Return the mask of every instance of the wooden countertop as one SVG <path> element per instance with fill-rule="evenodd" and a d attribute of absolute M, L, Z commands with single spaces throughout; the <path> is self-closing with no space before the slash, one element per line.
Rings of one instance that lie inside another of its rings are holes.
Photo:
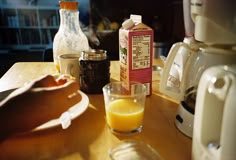
<path fill-rule="evenodd" d="M 89 108 L 81 115 L 72 121 L 72 125 L 68 129 L 64 130 L 59 126 L 54 127 L 44 130 L 24 134 L 9 138 L 0 144 L 0 159 L 46 159 L 87 160 L 109 160 L 108 151 L 109 149 L 122 140 L 129 139 L 137 139 L 149 144 L 166 160 L 187 160 L 191 159 L 191 150 L 192 140 L 181 133 L 176 127 L 174 123 L 175 119 L 175 115 L 178 107 L 177 103 L 159 92 L 159 77 L 157 72 L 153 70 L 153 91 L 152 95 L 147 97 L 146 104 L 143 128 L 142 132 L 136 135 L 130 136 L 120 136 L 112 134 L 108 128 L 105 121 L 105 112 L 103 96 L 102 94 L 87 94 L 90 101 Z M 15 63 L 3 76 L 0 80 L 0 91 L 16 88 L 31 80 L 39 77 L 45 74 L 55 74 L 56 70 L 54 64 L 50 62 L 21 62 L 19 63 Z M 111 79 L 115 80 L 119 80 L 119 61 L 111 61 Z M 159 61 L 154 61 L 154 64 L 159 64 Z"/>

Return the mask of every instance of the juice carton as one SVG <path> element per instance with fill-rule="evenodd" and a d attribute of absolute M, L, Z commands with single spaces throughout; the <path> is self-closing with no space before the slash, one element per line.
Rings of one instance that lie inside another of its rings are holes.
<path fill-rule="evenodd" d="M 147 89 L 147 95 L 151 95 L 152 91 L 152 73 L 153 41 L 153 29 L 141 22 L 141 16 L 131 15 L 129 19 L 123 22 L 122 26 L 119 30 L 119 49 L 120 71 L 120 80 L 126 82 L 125 87 L 130 90 L 129 81 L 136 81 L 145 84 Z M 132 90 L 132 85 L 131 88 Z"/>

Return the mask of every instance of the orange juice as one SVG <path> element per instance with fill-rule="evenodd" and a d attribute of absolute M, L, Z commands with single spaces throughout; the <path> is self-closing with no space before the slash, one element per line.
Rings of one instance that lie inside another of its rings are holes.
<path fill-rule="evenodd" d="M 133 100 L 123 99 L 117 99 L 119 100 L 112 101 L 109 105 L 107 109 L 107 122 L 110 127 L 115 130 L 125 132 L 132 131 L 137 129 L 141 126 L 143 121 L 144 107 L 139 104 L 134 102 Z"/>

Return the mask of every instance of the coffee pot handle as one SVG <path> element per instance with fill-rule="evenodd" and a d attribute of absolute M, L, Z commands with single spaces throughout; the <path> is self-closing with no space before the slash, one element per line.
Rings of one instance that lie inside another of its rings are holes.
<path fill-rule="evenodd" d="M 227 159 L 234 159 L 236 156 L 236 132 L 236 97 L 235 99 L 236 91 L 236 73 L 234 73 L 234 75 L 231 73 L 230 72 L 228 76 L 230 80 L 228 85 L 229 85 L 226 95 L 227 96 L 225 101 L 223 117 L 222 121 L 221 138 L 221 149 L 222 155 L 221 159 L 223 160 L 224 159 L 224 155 L 228 155 Z"/>
<path fill-rule="evenodd" d="M 207 159 L 223 160 L 224 158 L 228 159 L 232 159 L 236 157 L 236 135 L 236 127 L 235 129 L 236 121 L 236 106 L 235 108 L 236 101 L 235 97 L 236 85 L 236 74 L 223 69 L 223 66 L 216 66 L 208 69 L 204 72 L 200 80 L 198 89 L 197 94 L 196 102 L 194 123 L 193 136 L 193 156 L 196 160 L 201 154 L 201 157 L 208 157 Z"/>
<path fill-rule="evenodd" d="M 182 42 L 178 42 L 178 43 L 173 44 L 170 50 L 168 55 L 164 66 L 163 69 L 160 81 L 160 92 L 161 92 L 170 97 L 177 100 L 180 100 L 182 96 L 180 93 L 181 92 L 180 83 L 181 80 L 180 80 L 178 71 L 173 67 L 174 61 L 180 47 L 185 46 L 186 44 Z M 171 72 L 176 75 L 170 75 L 170 71 Z"/>

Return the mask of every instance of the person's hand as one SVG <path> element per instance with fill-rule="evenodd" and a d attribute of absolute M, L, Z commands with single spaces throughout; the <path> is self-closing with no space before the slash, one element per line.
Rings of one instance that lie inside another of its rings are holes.
<path fill-rule="evenodd" d="M 11 93 L 7 98 L 0 102 L 0 138 L 2 134 L 6 136 L 13 134 L 27 131 L 31 130 L 44 123 L 52 119 L 59 118 L 62 113 L 72 106 L 77 103 L 81 100 L 81 96 L 78 92 L 80 86 L 74 81 L 69 81 L 65 79 L 61 79 L 55 80 L 53 76 L 47 75 L 37 80 L 33 81 Z"/>

